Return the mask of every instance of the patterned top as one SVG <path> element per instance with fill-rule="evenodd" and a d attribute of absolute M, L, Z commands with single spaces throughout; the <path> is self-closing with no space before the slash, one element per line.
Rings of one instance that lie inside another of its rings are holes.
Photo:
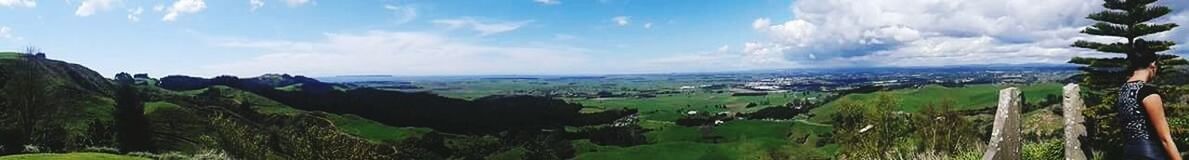
<path fill-rule="evenodd" d="M 1156 140 L 1154 136 L 1155 131 L 1150 121 L 1149 116 L 1142 103 L 1142 99 L 1150 95 L 1157 94 L 1152 86 L 1146 86 L 1144 81 L 1132 81 L 1126 83 L 1121 87 L 1118 99 L 1114 107 L 1118 115 L 1117 119 L 1119 124 L 1122 125 L 1122 133 L 1126 141 L 1141 141 Z"/>

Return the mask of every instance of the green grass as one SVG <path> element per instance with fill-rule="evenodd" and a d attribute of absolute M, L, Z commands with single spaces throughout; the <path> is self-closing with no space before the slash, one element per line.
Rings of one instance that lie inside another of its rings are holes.
<path fill-rule="evenodd" d="M 946 99 L 952 100 L 955 104 L 955 109 L 961 110 L 970 109 L 979 109 L 989 107 L 994 107 L 997 103 L 999 90 L 1007 86 L 984 84 L 982 85 L 973 85 L 957 88 L 949 88 L 936 85 L 931 85 L 919 88 L 894 90 L 863 94 L 850 94 L 822 106 L 811 111 L 815 116 L 811 119 L 815 122 L 828 122 L 830 118 L 836 111 L 837 105 L 842 101 L 848 101 L 862 103 L 867 103 L 873 101 L 880 94 L 889 94 L 895 96 L 899 103 L 899 109 L 903 111 L 912 112 L 918 111 L 928 104 L 941 102 L 941 100 Z M 1037 103 L 1043 100 L 1046 95 L 1060 95 L 1062 91 L 1062 84 L 1052 83 L 1040 84 L 1021 86 L 1023 96 L 1025 97 L 1026 103 Z"/>
<path fill-rule="evenodd" d="M 248 103 L 254 106 L 258 112 L 266 114 L 294 115 L 302 112 L 302 111 L 267 98 L 253 93 L 224 86 L 215 86 L 211 88 L 204 89 L 203 91 L 208 91 L 211 89 L 217 89 L 225 95 L 230 95 L 231 98 L 242 103 Z"/>
<path fill-rule="evenodd" d="M 738 112 L 743 113 L 752 112 L 767 106 L 771 106 L 782 105 L 799 96 L 794 94 L 786 93 L 776 93 L 764 96 L 732 96 L 728 93 L 693 92 L 695 93 L 671 94 L 660 95 L 652 98 L 620 98 L 598 99 L 571 99 L 570 101 L 578 103 L 590 108 L 608 109 L 613 108 L 624 108 L 637 109 L 641 114 L 643 119 L 668 121 L 674 121 L 682 116 L 686 111 L 693 110 L 701 112 L 714 113 L 726 111 Z M 760 107 L 744 108 L 748 103 L 756 103 Z M 728 108 L 717 107 L 724 105 Z"/>
<path fill-rule="evenodd" d="M 20 58 L 21 53 L 15 52 L 0 52 L 0 60 L 5 59 L 16 59 Z"/>
<path fill-rule="evenodd" d="M 833 129 L 828 125 L 818 124 L 801 121 L 788 121 L 780 122 L 749 120 L 738 120 L 728 122 L 713 129 L 713 133 L 723 137 L 722 143 L 711 143 L 703 141 L 700 129 L 692 127 L 686 127 L 669 124 L 654 126 L 655 130 L 645 134 L 651 144 L 627 147 L 603 146 L 591 143 L 586 140 L 574 140 L 574 145 L 579 154 L 576 159 L 736 159 L 755 159 L 759 156 L 767 156 L 769 152 L 775 151 L 786 152 L 802 152 L 821 155 L 827 155 L 837 150 L 837 145 L 829 145 L 818 148 L 813 148 L 813 144 L 818 140 L 818 135 L 829 132 Z M 805 144 L 795 144 L 793 139 L 806 136 L 810 136 Z"/>
<path fill-rule="evenodd" d="M 38 154 L 29 154 L 13 155 L 0 157 L 0 160 L 148 160 L 148 158 L 137 157 L 102 153 L 40 153 Z"/>
<path fill-rule="evenodd" d="M 145 103 L 144 110 L 144 114 L 148 115 L 154 112 L 159 109 L 166 108 L 179 108 L 181 107 L 177 105 L 172 103 L 161 101 L 157 101 L 155 102 L 151 102 Z"/>
<path fill-rule="evenodd" d="M 333 115 L 329 117 L 331 121 L 335 123 L 336 127 L 342 131 L 366 139 L 379 142 L 396 142 L 410 138 L 419 137 L 432 131 L 432 129 L 411 127 L 395 127 L 382 124 L 377 122 L 353 115 L 348 114 L 346 115 Z"/>

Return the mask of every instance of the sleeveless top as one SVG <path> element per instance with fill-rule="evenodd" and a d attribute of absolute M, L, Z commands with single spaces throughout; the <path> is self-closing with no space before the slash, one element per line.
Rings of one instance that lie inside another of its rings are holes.
<path fill-rule="evenodd" d="M 1118 114 L 1117 121 L 1122 127 L 1121 131 L 1126 141 L 1130 142 L 1145 141 L 1152 141 L 1156 140 L 1155 133 L 1146 110 L 1142 104 L 1142 99 L 1150 95 L 1157 94 L 1153 87 L 1144 85 L 1147 83 L 1140 81 L 1132 81 L 1126 83 L 1121 87 L 1119 95 L 1114 107 Z"/>

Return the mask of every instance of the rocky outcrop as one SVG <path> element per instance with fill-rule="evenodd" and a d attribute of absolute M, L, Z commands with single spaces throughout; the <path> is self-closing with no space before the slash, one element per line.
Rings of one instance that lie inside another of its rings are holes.
<path fill-rule="evenodd" d="M 1076 84 L 1071 83 L 1063 87 L 1063 103 L 1062 103 L 1064 118 L 1064 152 L 1067 160 L 1084 160 L 1089 158 L 1092 154 L 1084 141 L 1088 139 L 1086 127 L 1083 124 L 1085 120 L 1082 112 L 1085 107 L 1080 94 L 1080 87 Z"/>
<path fill-rule="evenodd" d="M 1020 126 L 1021 117 L 1020 113 L 1022 102 L 1021 93 L 1020 89 L 1013 87 L 1000 90 L 997 110 L 993 124 L 992 133 L 988 147 L 984 153 L 982 159 L 987 160 L 1019 160 L 1021 155 L 1020 152 L 1022 141 Z"/>

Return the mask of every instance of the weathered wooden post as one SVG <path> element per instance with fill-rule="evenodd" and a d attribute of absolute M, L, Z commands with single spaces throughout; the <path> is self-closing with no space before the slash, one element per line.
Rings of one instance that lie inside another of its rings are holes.
<path fill-rule="evenodd" d="M 1021 91 L 1015 87 L 1009 87 L 1000 91 L 996 113 L 993 125 L 993 130 L 987 150 L 985 151 L 982 159 L 987 160 L 1019 160 L 1022 141 L 1020 133 L 1020 111 L 1022 102 L 1020 97 Z"/>
<path fill-rule="evenodd" d="M 1076 84 L 1071 83 L 1063 87 L 1063 103 L 1062 103 L 1064 118 L 1064 149 L 1066 160 L 1085 160 L 1091 156 L 1088 148 L 1083 148 L 1082 139 L 1086 138 L 1087 134 L 1086 128 L 1083 124 L 1085 120 L 1082 111 L 1085 107 L 1082 99 L 1080 95 L 1080 87 Z"/>

